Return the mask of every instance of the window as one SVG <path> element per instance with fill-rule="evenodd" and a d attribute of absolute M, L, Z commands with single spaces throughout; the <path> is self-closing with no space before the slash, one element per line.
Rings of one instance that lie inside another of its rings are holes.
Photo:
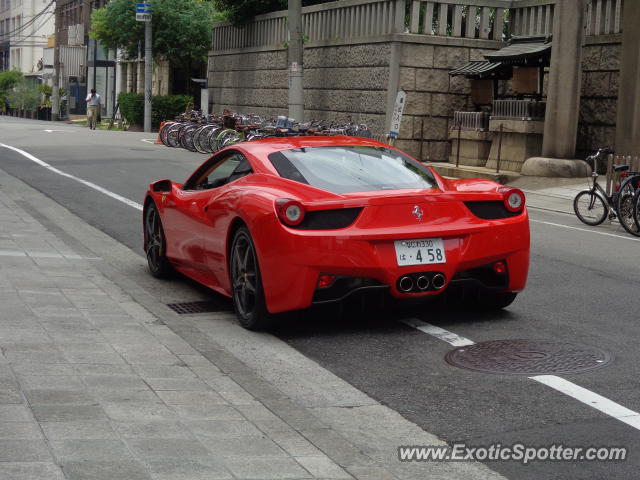
<path fill-rule="evenodd" d="M 205 164 L 187 181 L 184 188 L 188 190 L 202 190 L 220 187 L 252 173 L 250 165 L 247 159 L 242 155 L 238 153 L 233 153 L 222 159 L 212 159 L 212 161 Z"/>
<path fill-rule="evenodd" d="M 330 146 L 293 149 L 269 154 L 269 159 L 281 177 L 307 184 L 337 194 L 368 191 L 400 189 L 425 189 L 438 188 L 437 182 L 430 170 L 418 162 L 395 150 L 382 147 L 368 146 Z"/>

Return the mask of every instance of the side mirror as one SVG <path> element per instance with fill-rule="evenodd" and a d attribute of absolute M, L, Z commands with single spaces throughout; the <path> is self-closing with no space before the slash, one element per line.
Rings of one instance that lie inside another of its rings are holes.
<path fill-rule="evenodd" d="M 152 189 L 154 192 L 161 193 L 170 193 L 172 189 L 172 184 L 171 180 L 165 179 L 167 180 L 162 180 L 158 181 L 153 184 Z"/>

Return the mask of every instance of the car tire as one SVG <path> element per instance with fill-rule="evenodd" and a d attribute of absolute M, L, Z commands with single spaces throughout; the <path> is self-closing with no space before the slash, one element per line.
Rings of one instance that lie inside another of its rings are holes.
<path fill-rule="evenodd" d="M 255 246 L 249 231 L 246 227 L 240 227 L 234 234 L 229 256 L 229 265 L 230 279 L 234 309 L 242 326 L 250 330 L 263 330 L 271 325 L 273 318 L 266 308 L 266 303 Z"/>
<path fill-rule="evenodd" d="M 157 278 L 170 278 L 174 272 L 173 268 L 166 255 L 166 239 L 159 213 L 154 203 L 152 201 L 145 211 L 144 226 L 145 249 L 150 273 Z"/>
<path fill-rule="evenodd" d="M 495 292 L 479 291 L 475 299 L 475 304 L 482 310 L 488 311 L 504 309 L 513 303 L 517 296 L 517 293 L 513 292 Z"/>

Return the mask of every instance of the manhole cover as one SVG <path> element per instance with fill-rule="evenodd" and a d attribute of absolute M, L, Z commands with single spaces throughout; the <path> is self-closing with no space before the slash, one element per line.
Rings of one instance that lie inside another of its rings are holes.
<path fill-rule="evenodd" d="M 527 375 L 584 372 L 610 363 L 611 357 L 607 352 L 594 347 L 565 342 L 545 340 L 495 340 L 457 348 L 447 353 L 445 359 L 450 365 L 474 371 L 489 373 Z"/>
<path fill-rule="evenodd" d="M 214 301 L 195 301 L 193 302 L 184 302 L 167 304 L 167 306 L 179 314 L 189 314 L 206 313 L 222 311 L 227 309 L 219 303 Z"/>

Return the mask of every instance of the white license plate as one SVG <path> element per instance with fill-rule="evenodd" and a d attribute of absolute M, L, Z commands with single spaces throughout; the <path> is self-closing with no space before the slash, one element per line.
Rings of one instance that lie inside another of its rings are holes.
<path fill-rule="evenodd" d="M 427 238 L 425 239 L 397 240 L 394 243 L 398 266 L 438 264 L 446 263 L 446 256 L 442 238 Z"/>

